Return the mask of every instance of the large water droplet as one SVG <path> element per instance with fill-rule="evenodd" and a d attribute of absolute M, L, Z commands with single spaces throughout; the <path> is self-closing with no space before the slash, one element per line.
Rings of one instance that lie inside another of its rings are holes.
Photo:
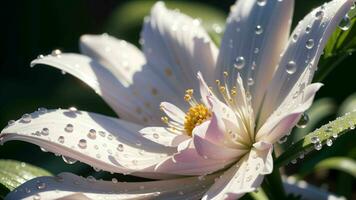
<path fill-rule="evenodd" d="M 311 140 L 311 143 L 315 144 L 320 142 L 320 139 L 316 136 L 312 136 L 310 140 Z"/>
<path fill-rule="evenodd" d="M 52 51 L 51 54 L 51 55 L 56 57 L 60 57 L 62 53 L 59 49 L 56 49 Z"/>
<path fill-rule="evenodd" d="M 298 121 L 297 126 L 299 128 L 305 128 L 307 125 L 309 121 L 309 116 L 305 113 L 304 112 L 301 116 L 300 120 Z"/>
<path fill-rule="evenodd" d="M 314 148 L 318 151 L 322 149 L 322 145 L 319 141 L 318 143 L 314 144 Z"/>
<path fill-rule="evenodd" d="M 308 25 L 305 30 L 306 33 L 310 33 L 311 29 L 311 27 L 312 26 Z"/>
<path fill-rule="evenodd" d="M 31 122 L 32 117 L 31 116 L 31 115 L 26 113 L 26 114 L 23 115 L 21 119 L 21 122 L 27 123 Z"/>
<path fill-rule="evenodd" d="M 63 156 L 62 157 L 63 161 L 68 164 L 73 164 L 77 162 L 78 161 L 74 159 L 69 157 Z"/>
<path fill-rule="evenodd" d="M 296 72 L 297 68 L 297 66 L 295 62 L 293 61 L 289 61 L 286 66 L 286 72 L 289 74 L 294 74 Z"/>
<path fill-rule="evenodd" d="M 313 39 L 309 39 L 308 41 L 307 39 L 306 46 L 307 49 L 312 49 L 314 46 L 314 40 Z"/>
<path fill-rule="evenodd" d="M 83 149 L 85 149 L 87 146 L 87 141 L 84 139 L 80 139 L 78 143 L 78 146 Z"/>
<path fill-rule="evenodd" d="M 332 138 L 331 140 L 330 138 L 326 140 L 326 145 L 330 147 L 330 145 L 331 147 L 333 143 Z"/>
<path fill-rule="evenodd" d="M 92 139 L 96 139 L 96 130 L 94 129 L 90 129 L 87 135 L 88 138 Z"/>
<path fill-rule="evenodd" d="M 267 0 L 257 0 L 257 5 L 261 6 L 265 6 L 267 2 Z"/>
<path fill-rule="evenodd" d="M 67 124 L 64 130 L 67 132 L 73 132 L 74 126 L 71 124 Z"/>
<path fill-rule="evenodd" d="M 341 21 L 338 26 L 341 30 L 346 31 L 350 28 L 351 24 L 351 21 L 348 15 L 346 14 Z"/>
<path fill-rule="evenodd" d="M 235 65 L 234 63 L 235 68 L 240 69 L 242 69 L 245 65 L 245 61 L 244 57 L 240 56 L 241 57 L 237 57 L 235 60 Z"/>
<path fill-rule="evenodd" d="M 263 33 L 263 28 L 259 25 L 258 24 L 255 28 L 255 32 L 258 36 L 259 35 Z"/>

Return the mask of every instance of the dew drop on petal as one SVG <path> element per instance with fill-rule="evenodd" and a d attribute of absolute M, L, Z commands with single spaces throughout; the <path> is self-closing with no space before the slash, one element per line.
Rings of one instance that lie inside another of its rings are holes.
<path fill-rule="evenodd" d="M 45 136 L 49 135 L 49 129 L 47 128 L 43 128 L 41 132 L 41 134 Z"/>
<path fill-rule="evenodd" d="M 240 56 L 241 57 L 237 57 L 235 60 L 235 62 L 234 67 L 238 69 L 242 69 L 245 65 L 245 61 L 244 57 Z"/>
<path fill-rule="evenodd" d="M 87 176 L 87 180 L 90 182 L 95 182 L 96 181 L 95 177 L 91 176 Z"/>
<path fill-rule="evenodd" d="M 77 162 L 78 161 L 74 159 L 69 157 L 63 156 L 62 157 L 63 161 L 68 164 L 73 164 Z"/>
<path fill-rule="evenodd" d="M 308 25 L 305 30 L 306 33 L 310 33 L 311 29 L 311 27 L 312 26 Z"/>
<path fill-rule="evenodd" d="M 341 30 L 346 31 L 350 28 L 351 24 L 351 21 L 348 15 L 346 14 L 341 21 L 338 26 Z"/>
<path fill-rule="evenodd" d="M 301 115 L 301 117 L 298 122 L 296 126 L 299 128 L 305 128 L 307 125 L 309 121 L 309 117 L 308 114 L 304 113 Z"/>
<path fill-rule="evenodd" d="M 312 49 L 314 46 L 314 40 L 313 39 L 309 39 L 308 41 L 307 39 L 306 46 L 307 49 Z"/>
<path fill-rule="evenodd" d="M 294 33 L 296 34 L 293 34 L 292 39 L 293 42 L 296 42 L 298 38 L 298 34 Z"/>
<path fill-rule="evenodd" d="M 267 0 L 257 0 L 257 5 L 261 6 L 265 6 L 267 2 Z"/>
<path fill-rule="evenodd" d="M 71 124 L 67 124 L 64 130 L 66 130 L 64 131 L 71 133 L 69 132 L 73 132 L 74 126 Z"/>
<path fill-rule="evenodd" d="M 263 33 L 263 28 L 259 25 L 258 24 L 255 28 L 255 32 L 258 36 L 259 35 Z"/>
<path fill-rule="evenodd" d="M 63 144 L 65 140 L 64 137 L 65 136 L 59 136 L 58 138 L 58 142 L 62 144 Z"/>
<path fill-rule="evenodd" d="M 47 113 L 47 109 L 43 107 L 38 108 L 37 111 L 41 114 L 43 114 Z"/>
<path fill-rule="evenodd" d="M 48 152 L 45 148 L 41 147 L 40 148 L 42 152 Z"/>
<path fill-rule="evenodd" d="M 112 183 L 115 183 L 113 184 L 118 183 L 118 180 L 116 178 L 112 178 Z"/>
<path fill-rule="evenodd" d="M 85 149 L 87 146 L 87 141 L 84 139 L 80 139 L 78 143 L 78 146 L 83 149 Z"/>
<path fill-rule="evenodd" d="M 290 61 L 286 64 L 285 68 L 286 66 L 286 72 L 289 74 L 294 74 L 296 72 L 297 68 L 297 66 L 295 62 L 294 61 Z"/>
<path fill-rule="evenodd" d="M 118 144 L 117 149 L 120 153 L 121 152 L 124 150 L 124 145 L 122 144 Z"/>
<path fill-rule="evenodd" d="M 87 135 L 88 138 L 92 139 L 96 139 L 96 130 L 94 129 L 90 129 Z"/>
<path fill-rule="evenodd" d="M 10 126 L 14 124 L 15 122 L 15 120 L 9 120 L 8 122 L 8 126 Z"/>
<path fill-rule="evenodd" d="M 32 117 L 30 116 L 32 115 L 25 113 L 27 114 L 22 115 L 21 122 L 27 123 L 31 122 Z"/>
<path fill-rule="evenodd" d="M 100 136 L 105 137 L 106 135 L 107 134 L 103 131 L 100 131 L 98 132 Z"/>
<path fill-rule="evenodd" d="M 314 146 L 315 150 L 319 151 L 320 150 L 322 149 L 322 144 L 319 142 L 315 143 Z"/>
<path fill-rule="evenodd" d="M 322 19 L 324 15 L 324 11 L 321 9 L 322 10 L 318 10 L 315 14 L 315 18 L 318 20 L 321 20 Z"/>
<path fill-rule="evenodd" d="M 292 164 L 296 164 L 297 162 L 296 158 L 295 160 L 294 158 L 291 162 Z"/>
<path fill-rule="evenodd" d="M 51 54 L 51 55 L 56 57 L 60 57 L 62 53 L 59 49 L 56 49 L 52 51 Z"/>
<path fill-rule="evenodd" d="M 247 83 L 248 86 L 252 86 L 254 83 L 254 82 L 253 78 L 248 78 Z"/>
<path fill-rule="evenodd" d="M 36 186 L 37 188 L 37 189 L 41 190 L 46 188 L 46 183 L 42 182 L 38 182 Z"/>

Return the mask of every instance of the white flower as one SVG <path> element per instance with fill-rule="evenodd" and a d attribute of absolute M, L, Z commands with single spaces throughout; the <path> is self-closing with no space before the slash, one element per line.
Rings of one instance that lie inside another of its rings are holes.
<path fill-rule="evenodd" d="M 145 19 L 142 35 L 143 53 L 131 44 L 107 35 L 83 35 L 80 42 L 82 55 L 56 52 L 50 55 L 33 60 L 32 65 L 47 64 L 65 71 L 79 78 L 95 90 L 122 119 L 117 119 L 74 109 L 40 110 L 25 116 L 3 129 L 0 139 L 4 142 L 11 140 L 21 140 L 38 145 L 47 150 L 62 155 L 67 162 L 80 161 L 102 170 L 156 179 L 168 179 L 154 182 L 126 183 L 95 181 L 66 173 L 55 177 L 42 177 L 26 183 L 8 195 L 7 199 L 32 198 L 39 196 L 43 199 L 61 198 L 152 199 L 234 199 L 256 189 L 262 181 L 265 174 L 271 173 L 273 167 L 272 152 L 273 144 L 288 133 L 295 125 L 304 111 L 309 108 L 317 91 L 321 87 L 319 83 L 310 84 L 320 56 L 328 38 L 351 7 L 352 0 L 334 0 L 314 10 L 305 17 L 290 36 L 289 32 L 294 4 L 293 0 L 239 0 L 231 9 L 221 47 L 219 51 L 197 20 L 177 12 L 166 9 L 163 3 L 156 3 L 149 18 Z M 166 114 L 162 124 L 159 106 Z M 194 97 L 194 91 L 200 91 L 200 95 Z M 46 186 L 39 188 L 35 186 L 39 183 Z"/>

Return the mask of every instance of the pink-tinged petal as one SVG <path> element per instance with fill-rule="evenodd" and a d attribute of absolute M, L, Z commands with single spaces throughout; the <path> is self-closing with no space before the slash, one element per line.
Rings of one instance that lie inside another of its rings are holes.
<path fill-rule="evenodd" d="M 154 166 L 177 151 L 175 147 L 167 147 L 149 140 L 138 133 L 142 126 L 123 121 L 115 118 L 108 117 L 98 114 L 83 111 L 61 110 L 50 110 L 45 113 L 40 111 L 35 112 L 18 120 L 13 124 L 7 127 L 1 132 L 0 139 L 3 142 L 14 140 L 19 140 L 35 144 L 51 152 L 75 159 L 97 168 L 110 172 L 125 173 L 131 173 L 138 176 L 157 178 L 165 178 L 167 176 L 154 173 Z"/>
<path fill-rule="evenodd" d="M 199 82 L 199 87 L 200 85 L 199 89 L 201 98 L 201 100 L 204 104 L 204 105 L 209 107 L 209 105 L 208 96 L 212 96 L 214 95 L 205 81 L 202 74 L 200 73 L 202 72 L 198 72 L 197 74 L 197 78 Z"/>
<path fill-rule="evenodd" d="M 143 137 L 144 137 L 150 140 L 168 147 L 177 147 L 178 145 L 186 140 L 187 140 L 191 138 L 187 135 L 181 134 L 180 132 L 172 130 L 173 129 L 162 127 L 148 127 L 144 128 L 139 131 Z"/>
<path fill-rule="evenodd" d="M 170 103 L 166 102 L 162 102 L 160 105 L 160 107 L 164 112 L 167 116 L 176 122 L 183 126 L 185 119 L 185 114 L 181 109 L 174 105 Z"/>
<path fill-rule="evenodd" d="M 212 186 L 205 194 L 202 199 L 205 200 L 214 200 L 227 199 L 231 200 L 240 198 L 242 196 L 246 193 L 253 191 L 260 185 L 263 179 L 263 175 L 267 172 L 265 168 L 266 163 L 270 163 L 269 157 L 270 157 L 272 147 L 262 151 L 255 149 L 253 149 L 247 154 L 237 163 L 231 167 L 220 176 L 215 182 Z"/>
<path fill-rule="evenodd" d="M 135 110 L 139 112 L 145 112 L 141 110 L 149 110 L 150 113 L 154 113 L 156 119 L 160 119 L 160 113 L 157 109 L 162 101 L 172 101 L 182 97 L 176 94 L 175 88 L 171 88 L 167 86 L 165 76 L 163 79 L 153 72 L 151 67 L 146 64 L 146 59 L 141 51 L 133 45 L 123 40 L 120 40 L 106 34 L 102 35 L 83 35 L 80 42 L 81 52 L 87 55 L 98 62 L 115 76 L 124 87 L 122 88 L 117 88 L 116 93 L 123 95 L 130 95 L 131 98 L 135 99 L 139 99 L 140 103 Z M 184 105 L 184 101 L 182 99 L 177 105 Z"/>
<path fill-rule="evenodd" d="M 313 10 L 301 21 L 292 34 L 286 49 L 281 58 L 281 60 L 273 78 L 268 88 L 261 110 L 258 125 L 261 126 L 273 112 L 282 104 L 289 104 L 286 102 L 292 102 L 296 96 L 303 91 L 306 86 L 309 85 L 312 80 L 317 65 L 326 43 L 332 33 L 337 27 L 339 23 L 349 10 L 354 0 L 333 0 Z M 316 17 L 316 12 L 323 12 L 323 15 L 318 15 L 321 17 Z"/>
<path fill-rule="evenodd" d="M 177 153 L 172 156 L 172 157 L 165 160 L 158 164 L 156 168 L 156 172 L 165 174 L 186 175 L 204 175 L 212 173 L 222 169 L 233 162 L 233 160 L 218 160 L 210 159 L 206 157 L 203 157 L 199 155 L 194 147 L 182 149 Z M 187 142 L 184 143 L 190 144 Z"/>
<path fill-rule="evenodd" d="M 139 182 L 116 182 L 88 179 L 68 173 L 62 173 L 55 177 L 40 177 L 29 181 L 20 186 L 6 196 L 6 200 L 24 199 L 25 200 L 42 199 L 40 200 L 65 199 L 87 200 L 92 199 L 121 200 L 154 199 L 168 199 L 173 200 L 188 199 L 192 200 L 200 198 L 208 186 L 212 184 L 215 176 L 207 176 L 202 180 L 195 177 L 159 181 Z M 42 187 L 39 189 L 39 184 Z"/>
<path fill-rule="evenodd" d="M 206 131 L 204 126 L 198 126 L 194 128 L 193 133 L 193 138 L 194 146 L 199 155 L 206 158 L 210 159 L 225 160 L 229 160 L 236 159 L 249 151 L 246 149 L 240 149 L 230 148 L 223 145 L 218 145 L 206 139 L 201 136 L 200 135 L 202 131 Z"/>
<path fill-rule="evenodd" d="M 143 124 L 161 124 L 159 108 L 159 101 L 142 101 L 143 97 L 138 94 L 142 91 L 134 90 L 121 82 L 115 77 L 113 73 L 94 60 L 84 55 L 68 53 L 64 53 L 59 56 L 54 56 L 50 55 L 32 61 L 31 65 L 43 64 L 55 67 L 71 74 L 84 82 L 88 85 L 106 101 L 119 116 L 123 119 Z M 152 88 L 143 87 L 139 89 L 151 91 Z M 169 92 L 166 96 L 170 96 Z M 148 86 L 151 84 L 145 84 Z"/>
<path fill-rule="evenodd" d="M 200 70 L 207 80 L 212 81 L 216 62 L 217 48 L 201 25 L 198 19 L 194 19 L 177 11 L 170 10 L 166 8 L 163 2 L 157 2 L 153 7 L 151 11 L 150 16 L 146 18 L 142 32 L 143 44 L 143 49 L 148 63 L 159 76 L 164 77 L 169 81 L 168 86 L 179 88 L 182 96 L 187 88 L 191 88 L 197 91 L 199 90 L 195 74 Z"/>
<path fill-rule="evenodd" d="M 290 132 L 290 131 L 296 124 L 300 118 L 301 114 L 307 110 L 312 104 L 315 95 L 322 85 L 319 83 L 315 83 L 308 86 L 301 97 L 302 97 L 300 104 L 295 104 L 292 102 L 288 102 L 295 106 L 287 110 L 283 110 L 284 106 L 282 104 L 280 109 L 279 109 L 269 117 L 265 123 L 258 131 L 256 135 L 256 141 L 267 141 L 271 143 L 275 143 L 277 141 L 285 135 Z M 292 109 L 292 111 L 289 110 Z"/>
<path fill-rule="evenodd" d="M 252 106 L 257 116 L 259 107 L 263 99 L 264 94 L 280 59 L 280 54 L 287 43 L 288 39 L 293 12 L 294 0 L 288 0 L 282 1 L 270 0 L 264 1 L 262 6 L 258 0 L 238 0 L 232 7 L 228 18 L 225 32 L 222 41 L 217 63 L 217 79 L 224 80 L 223 73 L 225 71 L 229 73 L 227 80 L 228 85 L 233 85 L 237 77 L 237 72 L 240 72 L 245 86 L 248 86 L 252 99 Z M 244 60 L 241 61 L 240 57 Z"/>

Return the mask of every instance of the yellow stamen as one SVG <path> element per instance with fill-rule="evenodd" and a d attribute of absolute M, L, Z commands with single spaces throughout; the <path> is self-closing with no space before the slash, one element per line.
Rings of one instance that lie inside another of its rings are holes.
<path fill-rule="evenodd" d="M 207 107 L 202 104 L 197 104 L 197 105 L 190 107 L 188 111 L 185 116 L 184 127 L 185 130 L 188 135 L 191 136 L 192 134 L 193 129 L 198 125 L 211 118 L 211 113 Z"/>

